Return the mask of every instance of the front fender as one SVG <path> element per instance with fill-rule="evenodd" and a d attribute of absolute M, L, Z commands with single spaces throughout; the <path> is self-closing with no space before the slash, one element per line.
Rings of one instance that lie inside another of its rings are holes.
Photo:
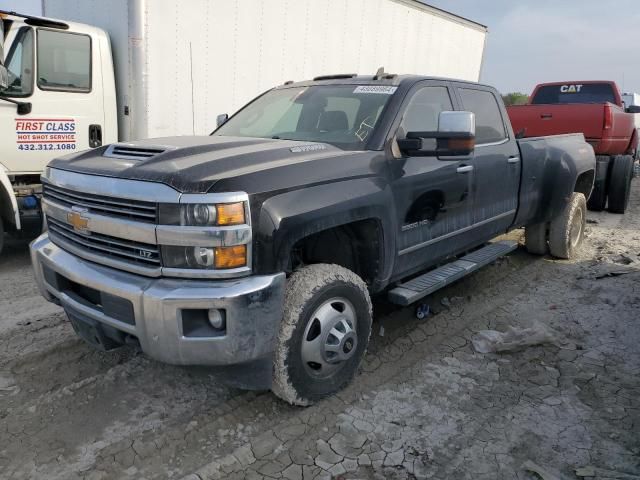
<path fill-rule="evenodd" d="M 290 253 L 295 243 L 308 236 L 329 229 L 361 220 L 373 219 L 380 223 L 384 258 L 380 259 L 379 281 L 389 278 L 391 274 L 393 254 L 395 250 L 395 236 L 387 234 L 394 231 L 392 217 L 393 201 L 389 187 L 373 177 L 368 177 L 314 186 L 277 194 L 263 201 L 254 231 L 256 248 L 255 265 L 259 265 L 260 271 L 286 271 L 289 267 Z"/>
<path fill-rule="evenodd" d="M 16 198 L 13 189 L 13 187 L 8 177 L 6 168 L 0 163 L 0 212 L 4 218 L 7 218 L 15 224 L 16 230 L 20 230 L 21 226 L 20 217 Z"/>

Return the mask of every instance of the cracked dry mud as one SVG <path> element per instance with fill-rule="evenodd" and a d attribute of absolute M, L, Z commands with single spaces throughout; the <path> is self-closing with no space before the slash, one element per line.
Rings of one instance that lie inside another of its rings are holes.
<path fill-rule="evenodd" d="M 577 260 L 568 262 L 530 256 L 522 249 L 428 299 L 437 313 L 420 322 L 410 309 L 398 309 L 379 300 L 374 302 L 375 322 L 370 351 L 353 385 L 339 395 L 308 408 L 289 407 L 269 393 L 245 392 L 223 385 L 216 373 L 206 369 L 173 367 L 159 364 L 129 349 L 106 353 L 96 352 L 76 338 L 60 309 L 39 298 L 23 244 L 15 244 L 0 260 L 0 478 L 92 479 L 133 478 L 239 479 L 244 478 L 339 478 L 534 479 L 522 466 L 527 459 L 562 478 L 575 478 L 575 468 L 594 467 L 598 478 L 636 478 L 640 471 L 640 182 L 636 180 L 629 212 L 624 216 L 590 212 L 586 242 Z M 554 332 L 555 344 L 535 346 L 514 353 L 478 354 L 472 348 L 470 339 L 478 330 L 530 326 L 537 320 Z M 595 279 L 613 271 L 632 273 Z M 377 335 L 383 323 L 386 336 Z"/>

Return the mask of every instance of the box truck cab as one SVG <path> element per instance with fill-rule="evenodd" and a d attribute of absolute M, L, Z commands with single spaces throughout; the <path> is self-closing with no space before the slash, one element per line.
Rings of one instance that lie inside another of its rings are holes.
<path fill-rule="evenodd" d="M 3 80 L 0 90 L 0 230 L 13 231 L 39 229 L 42 221 L 39 207 L 41 190 L 40 176 L 47 163 L 53 158 L 72 152 L 99 146 L 106 142 L 118 141 L 114 74 L 108 35 L 102 29 L 80 24 L 7 14 L 2 12 L 4 50 Z"/>

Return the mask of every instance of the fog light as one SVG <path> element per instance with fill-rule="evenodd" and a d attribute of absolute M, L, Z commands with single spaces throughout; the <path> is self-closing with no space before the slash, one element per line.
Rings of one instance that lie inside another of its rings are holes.
<path fill-rule="evenodd" d="M 210 309 L 208 312 L 208 319 L 211 326 L 216 329 L 222 329 L 225 323 L 225 319 L 221 311 L 217 309 Z"/>

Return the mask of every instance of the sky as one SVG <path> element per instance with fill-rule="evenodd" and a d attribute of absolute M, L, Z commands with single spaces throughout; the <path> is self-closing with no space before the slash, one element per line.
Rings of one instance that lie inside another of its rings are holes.
<path fill-rule="evenodd" d="M 580 80 L 614 80 L 627 92 L 640 92 L 640 0 L 501 0 L 425 0 L 430 4 L 487 25 L 489 29 L 481 82 L 495 86 L 503 93 L 518 91 L 529 94 L 535 84 L 547 81 Z M 41 0 L 0 0 L 0 9 L 40 14 Z"/>

